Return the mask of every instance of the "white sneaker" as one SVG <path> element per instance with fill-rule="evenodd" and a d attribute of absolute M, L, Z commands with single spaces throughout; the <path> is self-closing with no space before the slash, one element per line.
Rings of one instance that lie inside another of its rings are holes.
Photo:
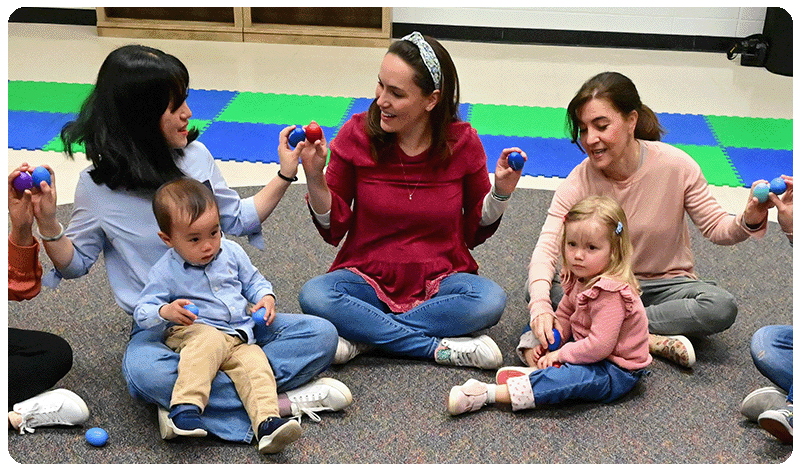
<path fill-rule="evenodd" d="M 38 395 L 13 406 L 13 411 L 21 416 L 22 420 L 20 427 L 20 433 L 33 433 L 35 427 L 62 425 L 72 426 L 84 423 L 89 417 L 89 411 L 85 402 L 76 394 L 66 389 L 55 389 Z"/>
<path fill-rule="evenodd" d="M 476 338 L 444 338 L 437 349 L 434 356 L 437 363 L 458 366 L 470 366 L 485 369 L 495 369 L 502 366 L 503 358 L 501 351 L 494 341 L 488 335 L 483 335 Z"/>
<path fill-rule="evenodd" d="M 780 408 L 785 406 L 787 402 L 787 393 L 784 391 L 774 386 L 769 386 L 757 389 L 750 393 L 743 399 L 740 410 L 741 413 L 752 422 L 757 422 L 760 415 L 766 411 Z"/>
<path fill-rule="evenodd" d="M 336 365 L 345 364 L 360 354 L 366 353 L 375 349 L 371 345 L 362 343 L 355 343 L 341 337 L 338 337 L 338 341 L 336 353 L 332 364 Z"/>
<path fill-rule="evenodd" d="M 290 390 L 285 393 L 291 402 L 292 415 L 300 417 L 304 414 L 308 415 L 313 421 L 320 422 L 320 417 L 315 413 L 325 411 L 338 411 L 344 409 L 352 403 L 352 394 L 345 384 L 332 378 L 320 378 L 296 389 Z"/>
<path fill-rule="evenodd" d="M 159 432 L 162 439 L 166 440 L 170 440 L 178 436 L 177 432 L 175 430 L 175 426 L 169 418 L 169 411 L 161 406 L 162 405 L 157 405 L 157 416 L 159 427 Z"/>

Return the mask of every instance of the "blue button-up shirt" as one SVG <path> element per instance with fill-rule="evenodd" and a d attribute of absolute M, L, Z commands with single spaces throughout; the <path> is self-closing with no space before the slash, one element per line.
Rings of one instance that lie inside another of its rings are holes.
<path fill-rule="evenodd" d="M 253 343 L 253 320 L 247 309 L 248 301 L 255 304 L 267 295 L 273 295 L 272 286 L 252 264 L 244 250 L 235 242 L 222 238 L 220 250 L 215 259 L 203 266 L 195 266 L 187 262 L 172 248 L 149 271 L 148 280 L 136 305 L 133 316 L 139 327 L 145 329 L 156 328 L 160 330 L 172 323 L 159 316 L 160 307 L 177 299 L 188 299 L 199 308 L 199 314 L 194 323 L 205 323 L 232 335 L 246 335 L 248 343 Z"/>

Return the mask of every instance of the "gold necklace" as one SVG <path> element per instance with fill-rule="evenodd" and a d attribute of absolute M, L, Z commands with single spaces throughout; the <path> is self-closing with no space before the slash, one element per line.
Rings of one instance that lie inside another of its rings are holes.
<path fill-rule="evenodd" d="M 412 197 L 415 192 L 421 181 L 421 174 L 417 182 L 412 190 L 409 185 L 407 177 L 405 171 L 403 162 L 402 157 L 398 153 L 398 157 L 400 161 L 405 183 L 409 196 L 409 200 L 412 200 Z"/>

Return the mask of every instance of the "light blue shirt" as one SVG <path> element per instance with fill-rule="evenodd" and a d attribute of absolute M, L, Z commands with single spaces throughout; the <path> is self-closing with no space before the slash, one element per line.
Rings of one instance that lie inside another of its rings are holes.
<path fill-rule="evenodd" d="M 143 329 L 157 328 L 162 330 L 172 323 L 161 317 L 158 312 L 162 306 L 178 299 L 188 299 L 198 307 L 199 313 L 194 323 L 205 323 L 231 335 L 246 334 L 246 342 L 254 343 L 253 328 L 255 323 L 247 310 L 248 301 L 255 304 L 267 295 L 273 295 L 272 286 L 256 269 L 243 249 L 235 242 L 222 238 L 220 250 L 215 259 L 204 266 L 195 266 L 188 263 L 173 249 L 169 249 L 150 270 L 147 283 L 137 303 L 133 316 L 138 326 Z"/>
<path fill-rule="evenodd" d="M 102 251 L 110 285 L 118 305 L 129 314 L 133 313 L 138 298 L 147 281 L 148 272 L 169 248 L 157 235 L 159 229 L 152 210 L 152 192 L 129 191 L 121 188 L 114 190 L 94 182 L 89 175 L 91 166 L 81 172 L 76 188 L 72 215 L 65 234 L 71 239 L 75 250 L 71 262 L 62 271 L 54 270 L 46 275 L 42 283 L 49 287 L 55 287 L 62 277 L 69 279 L 86 275 Z M 233 190 L 228 187 L 210 152 L 201 143 L 194 141 L 184 148 L 184 155 L 176 159 L 176 164 L 187 176 L 208 184 L 214 193 L 220 213 L 220 223 L 224 233 L 239 236 L 248 235 L 251 244 L 262 249 L 264 245 L 261 233 L 261 224 L 252 198 L 243 199 Z"/>

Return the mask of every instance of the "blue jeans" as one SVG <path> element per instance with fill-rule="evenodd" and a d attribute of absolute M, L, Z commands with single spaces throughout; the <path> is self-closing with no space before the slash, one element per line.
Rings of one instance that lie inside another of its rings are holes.
<path fill-rule="evenodd" d="M 751 341 L 751 353 L 755 366 L 764 376 L 789 393 L 787 400 L 792 403 L 793 397 L 793 326 L 775 325 L 762 327 L 755 332 Z"/>
<path fill-rule="evenodd" d="M 387 305 L 379 299 L 374 289 L 360 276 L 348 270 L 340 269 L 311 279 L 301 289 L 298 298 L 303 312 L 320 316 L 330 320 L 336 327 L 340 336 L 351 341 L 374 345 L 384 351 L 410 357 L 432 358 L 441 338 L 464 335 L 493 326 L 499 321 L 505 307 L 506 295 L 502 288 L 491 280 L 477 275 L 465 273 L 455 273 L 443 279 L 437 294 L 408 312 L 396 314 L 391 312 Z"/>
<path fill-rule="evenodd" d="M 569 400 L 587 401 L 609 403 L 630 392 L 646 370 L 629 371 L 621 368 L 609 361 L 604 360 L 599 362 L 587 365 L 565 364 L 558 368 L 552 367 L 535 371 L 529 375 L 536 405 L 556 404 Z"/>
<path fill-rule="evenodd" d="M 335 354 L 338 339 L 335 327 L 326 320 L 308 315 L 288 314 L 277 314 L 271 326 L 257 325 L 254 332 L 257 344 L 263 347 L 275 375 L 278 393 L 304 385 L 329 366 Z M 177 378 L 179 355 L 163 343 L 164 333 L 158 330 L 141 330 L 135 325 L 123 359 L 122 370 L 132 397 L 169 408 L 173 388 Z M 209 432 L 225 440 L 251 443 L 253 434 L 249 417 L 230 378 L 224 372 L 218 372 L 212 383 L 209 403 L 201 416 Z"/>

